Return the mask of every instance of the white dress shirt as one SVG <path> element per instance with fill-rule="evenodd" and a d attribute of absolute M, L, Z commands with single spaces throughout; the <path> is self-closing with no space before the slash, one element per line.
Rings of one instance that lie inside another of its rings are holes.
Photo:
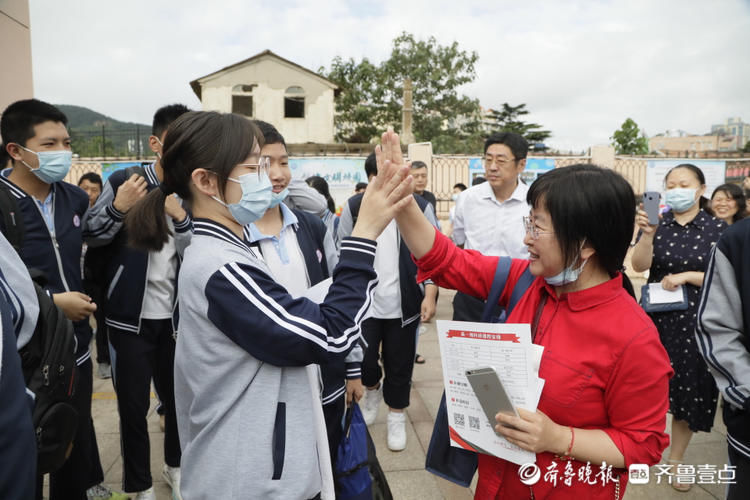
<path fill-rule="evenodd" d="M 485 255 L 527 259 L 529 255 L 527 247 L 523 242 L 525 235 L 523 217 L 529 215 L 529 208 L 526 201 L 528 187 L 519 180 L 516 188 L 508 199 L 502 202 L 497 200 L 491 187 L 488 182 L 473 186 L 459 194 L 455 207 L 454 227 L 452 235 L 455 243 L 459 245 L 463 244 L 464 248 L 476 250 Z"/>

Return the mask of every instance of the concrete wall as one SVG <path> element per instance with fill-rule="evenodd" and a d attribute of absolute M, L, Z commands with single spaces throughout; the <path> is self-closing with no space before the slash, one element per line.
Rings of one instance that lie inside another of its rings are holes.
<path fill-rule="evenodd" d="M 21 99 L 27 99 L 33 97 L 33 87 L 31 49 L 30 22 L 28 0 L 1 0 L 0 5 L 0 45 L 3 49 L 3 69 L 0 73 L 0 113 L 11 103 Z"/>
<path fill-rule="evenodd" d="M 266 121 L 276 126 L 288 143 L 303 143 L 308 142 L 329 143 L 334 141 L 334 91 L 321 80 L 273 57 L 263 57 L 246 65 L 212 77 L 201 83 L 202 106 L 204 110 L 231 112 L 232 89 L 236 84 L 257 85 L 252 92 L 254 118 Z M 305 90 L 305 118 L 284 118 L 284 96 L 286 89 L 291 86 L 299 86 Z"/>

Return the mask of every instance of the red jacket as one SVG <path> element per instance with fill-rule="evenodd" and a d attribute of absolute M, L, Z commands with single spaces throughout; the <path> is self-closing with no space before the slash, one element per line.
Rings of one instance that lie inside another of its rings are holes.
<path fill-rule="evenodd" d="M 545 346 L 539 376 L 546 381 L 538 408 L 559 425 L 588 429 L 600 429 L 606 432 L 625 457 L 625 466 L 641 463 L 651 465 L 658 463 L 670 439 L 665 433 L 668 405 L 668 381 L 673 371 L 654 324 L 622 286 L 622 275 L 618 275 L 609 281 L 588 289 L 556 296 L 554 289 L 541 278 L 536 279 L 508 317 L 507 323 L 532 323 L 543 295 L 547 295 L 533 343 Z M 485 256 L 476 251 L 459 249 L 446 237 L 437 232 L 433 248 L 423 258 L 416 261 L 419 268 L 418 280 L 432 279 L 438 285 L 481 298 L 488 296 L 499 257 Z M 615 484 L 611 481 L 603 488 L 601 479 L 596 483 L 601 464 L 591 464 L 590 485 L 578 479 L 579 470 L 585 475 L 586 463 L 571 461 L 574 476 L 569 487 L 563 483 L 566 463 L 545 452 L 536 455 L 542 478 L 532 487 L 535 498 L 568 498 L 575 499 L 614 498 Z M 479 454 L 479 477 L 475 499 L 499 498 L 507 499 L 530 498 L 530 488 L 520 482 L 517 465 L 495 457 Z M 513 287 L 528 265 L 528 261 L 514 258 L 500 304 L 507 305 Z M 554 459 L 557 464 L 558 478 L 556 487 L 544 477 Z M 628 471 L 613 468 L 612 476 L 620 475 L 620 499 L 624 494 Z"/>

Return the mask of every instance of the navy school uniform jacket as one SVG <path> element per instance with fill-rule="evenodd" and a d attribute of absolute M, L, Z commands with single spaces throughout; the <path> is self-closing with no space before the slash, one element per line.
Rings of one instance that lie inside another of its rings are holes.
<path fill-rule="evenodd" d="M 71 291 L 83 292 L 81 273 L 81 261 L 83 220 L 89 205 L 88 196 L 81 188 L 65 182 L 58 182 L 51 184 L 53 199 L 54 235 L 50 232 L 37 201 L 8 179 L 11 169 L 5 169 L 0 176 L 0 180 L 16 199 L 23 218 L 25 233 L 20 255 L 25 265 L 29 268 L 41 271 L 47 281 L 45 288 L 49 294 Z M 87 318 L 74 323 L 74 329 L 77 341 L 76 362 L 79 366 L 90 358 L 89 345 L 92 335 L 92 331 Z"/>
<path fill-rule="evenodd" d="M 7 500 L 34 498 L 36 478 L 36 443 L 32 420 L 32 401 L 26 392 L 20 357 L 16 350 L 16 339 L 13 322 L 18 313 L 13 311 L 12 303 L 7 302 L 4 294 L 0 294 L 0 399 L 2 406 L 0 413 L 0 464 L 0 498 Z M 0 288 L 7 286 L 0 270 Z"/>
<path fill-rule="evenodd" d="M 101 194 L 85 219 L 84 239 L 90 247 L 98 247 L 109 244 L 108 251 L 108 260 L 104 267 L 103 281 L 107 300 L 106 316 L 105 323 L 115 329 L 138 333 L 140 329 L 141 315 L 148 277 L 149 255 L 147 251 L 134 249 L 127 244 L 127 235 L 123 225 L 125 214 L 115 209 L 113 203 L 118 189 L 126 180 L 127 171 L 123 169 L 110 174 Z M 174 222 L 174 238 L 178 256 L 182 255 L 190 240 L 192 233 L 192 220 L 189 214 L 184 221 Z M 159 183 L 153 163 L 144 167 L 148 193 L 158 188 Z"/>
<path fill-rule="evenodd" d="M 320 218 L 312 214 L 296 209 L 291 209 L 298 221 L 294 226 L 297 241 L 303 256 L 310 287 L 330 277 L 332 273 L 328 268 L 327 252 L 335 251 L 335 248 L 326 248 L 325 240 L 327 228 Z M 361 378 L 361 365 L 363 354 L 361 346 L 357 343 L 345 360 L 338 359 L 319 365 L 323 384 L 321 399 L 323 405 L 331 404 L 345 395 L 346 391 L 345 379 L 354 379 Z M 261 252 L 258 243 L 253 242 L 250 247 Z M 247 227 L 245 233 L 246 238 L 250 239 Z"/>
<path fill-rule="evenodd" d="M 701 299 L 698 309 L 695 335 L 700 349 L 724 399 L 723 416 L 727 429 L 727 444 L 750 459 L 750 218 L 745 218 L 725 229 L 715 246 L 704 279 Z"/>
<path fill-rule="evenodd" d="M 421 310 L 421 303 L 424 297 L 424 288 L 416 281 L 417 268 L 406 245 L 399 236 L 398 260 L 399 264 L 399 277 L 401 304 L 401 317 L 402 327 L 407 325 L 420 318 Z M 339 240 L 351 234 L 356 221 L 364 193 L 359 193 L 349 198 L 342 211 L 338 231 Z M 415 193 L 414 197 L 423 213 L 433 226 L 438 227 L 436 216 L 431 204 Z"/>
<path fill-rule="evenodd" d="M 180 327 L 175 358 L 175 397 L 182 454 L 181 492 L 185 498 L 312 498 L 321 491 L 321 474 L 315 433 L 310 431 L 313 400 L 305 366 L 312 363 L 325 363 L 334 358 L 343 359 L 361 337 L 361 321 L 371 302 L 377 279 L 373 266 L 376 245 L 374 241 L 352 238 L 342 241 L 339 263 L 333 272 L 334 280 L 323 304 L 316 304 L 305 298 L 294 298 L 272 278 L 264 262 L 254 256 L 246 239 L 241 239 L 223 225 L 197 218 L 194 222 L 194 235 L 186 251 L 179 278 Z"/>

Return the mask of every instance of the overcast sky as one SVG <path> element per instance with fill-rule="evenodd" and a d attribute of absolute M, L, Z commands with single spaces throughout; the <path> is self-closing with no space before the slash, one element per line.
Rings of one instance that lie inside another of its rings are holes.
<path fill-rule="evenodd" d="M 582 150 L 590 145 L 604 143 L 628 116 L 634 119 L 650 136 L 673 128 L 699 134 L 709 132 L 710 126 L 735 115 L 750 123 L 750 0 L 618 0 L 508 1 L 476 0 L 282 1 L 130 0 L 126 2 L 29 0 L 35 97 L 55 103 L 82 105 L 120 120 L 150 123 L 154 110 L 165 103 L 182 102 L 197 110 L 200 105 L 188 82 L 268 49 L 314 71 L 337 56 L 380 62 L 389 55 L 393 38 L 405 30 L 423 38 L 434 36 L 444 45 L 457 40 L 461 49 L 478 52 L 477 80 L 461 90 L 467 95 L 478 98 L 485 108 L 499 107 L 503 102 L 528 104 L 529 120 L 542 124 L 554 134 L 547 144 L 562 149 Z"/>

